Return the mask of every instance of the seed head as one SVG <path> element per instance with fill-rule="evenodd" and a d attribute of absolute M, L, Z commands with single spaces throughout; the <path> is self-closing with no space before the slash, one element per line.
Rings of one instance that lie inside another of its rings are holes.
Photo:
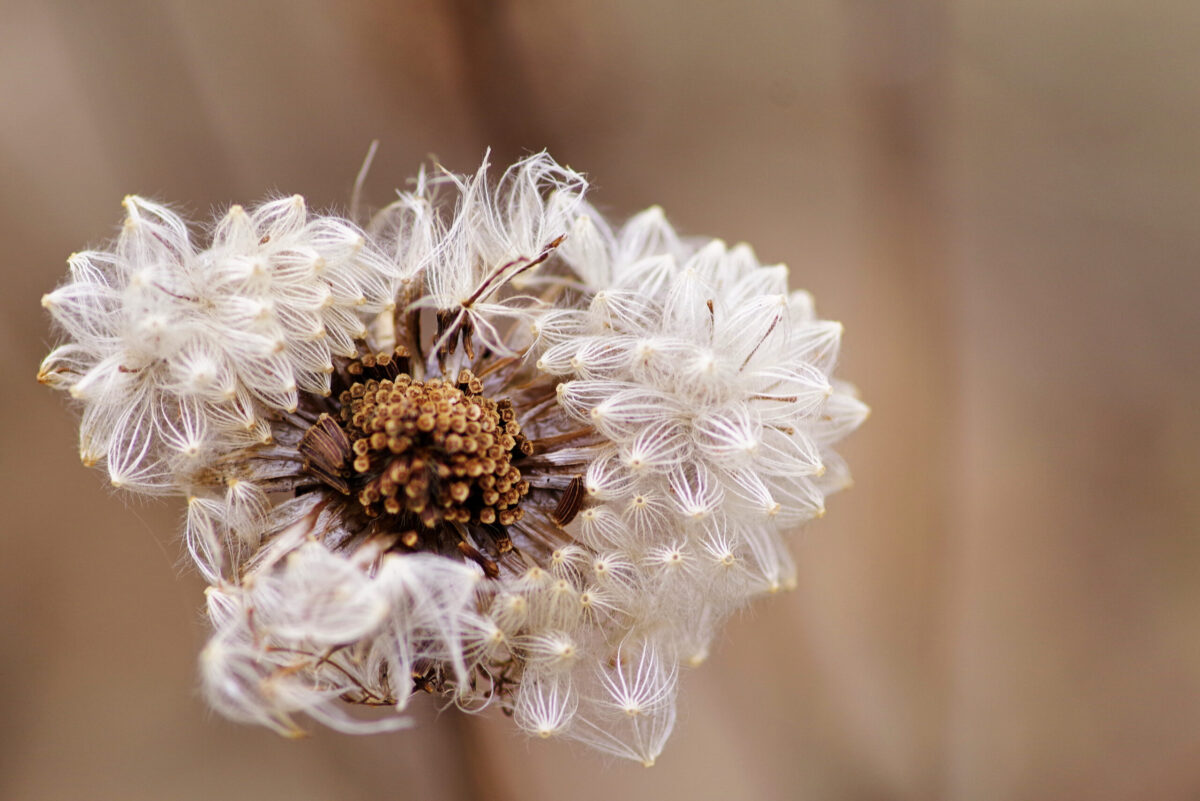
<path fill-rule="evenodd" d="M 613 230 L 584 199 L 584 177 L 540 153 L 513 165 L 493 186 L 486 163 L 473 175 L 427 172 L 363 228 L 338 217 L 313 214 L 299 196 L 227 211 L 199 244 L 190 225 L 166 206 L 130 196 L 124 224 L 111 248 L 72 255 L 69 279 L 42 301 L 66 336 L 42 364 L 39 381 L 69 393 L 82 409 L 79 453 L 86 464 L 104 464 L 115 487 L 186 498 L 185 545 L 206 580 L 213 635 L 200 660 L 206 696 L 225 715 L 296 735 L 305 717 L 353 733 L 408 726 L 402 712 L 415 694 L 439 693 L 467 711 L 499 705 L 530 735 L 574 738 L 616 755 L 653 765 L 674 726 L 679 670 L 702 662 L 721 623 L 752 598 L 795 586 L 785 535 L 825 512 L 825 496 L 849 484 L 848 470 L 831 447 L 867 416 L 852 387 L 832 377 L 843 328 L 816 317 L 810 295 L 789 290 L 786 267 L 762 265 L 748 246 L 680 238 L 655 207 Z M 387 714 L 359 715 L 354 706 L 391 709 Z"/>

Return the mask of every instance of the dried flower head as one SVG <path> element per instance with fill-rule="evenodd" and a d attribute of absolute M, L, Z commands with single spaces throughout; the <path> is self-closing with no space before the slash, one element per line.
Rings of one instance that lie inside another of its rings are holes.
<path fill-rule="evenodd" d="M 230 716 L 296 734 L 302 714 L 344 731 L 375 731 L 408 725 L 403 715 L 355 715 L 352 703 L 403 710 L 417 691 L 435 692 L 468 711 L 498 705 L 530 734 L 572 738 L 651 765 L 672 730 L 680 665 L 698 665 L 722 621 L 754 596 L 792 586 L 795 573 L 782 535 L 824 512 L 824 497 L 849 483 L 847 469 L 831 447 L 867 415 L 851 387 L 832 378 L 842 327 L 816 318 L 809 295 L 787 290 L 787 268 L 762 266 L 747 246 L 680 238 L 654 208 L 613 231 L 584 199 L 585 178 L 540 153 L 511 166 L 492 187 L 486 162 L 475 175 L 420 174 L 415 187 L 360 229 L 348 220 L 311 214 L 298 197 L 228 211 L 200 248 L 185 221 L 163 205 L 128 197 L 126 222 L 112 249 L 73 255 L 69 281 L 43 300 L 68 338 L 44 362 L 38 378 L 82 403 L 81 452 L 85 464 L 105 464 L 113 483 L 130 491 L 187 498 L 186 545 L 207 581 L 213 636 L 202 657 L 203 684 L 211 704 Z"/>

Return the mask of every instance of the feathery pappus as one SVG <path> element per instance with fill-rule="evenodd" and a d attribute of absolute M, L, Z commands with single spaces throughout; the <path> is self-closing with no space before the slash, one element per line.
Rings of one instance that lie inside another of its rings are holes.
<path fill-rule="evenodd" d="M 111 248 L 72 255 L 68 280 L 42 301 L 66 337 L 42 363 L 39 381 L 69 393 L 81 407 L 80 455 L 128 492 L 186 498 L 185 546 L 206 580 L 213 634 L 201 657 L 202 683 L 209 702 L 226 716 L 296 734 L 305 716 L 346 732 L 371 732 L 407 726 L 404 709 L 419 691 L 436 693 L 466 711 L 498 706 L 530 735 L 576 739 L 614 755 L 653 764 L 673 728 L 680 669 L 701 663 L 722 621 L 754 597 L 793 586 L 794 572 L 784 536 L 825 511 L 824 498 L 849 483 L 848 469 L 831 447 L 861 423 L 868 412 L 851 386 L 833 378 L 842 326 L 817 318 L 808 293 L 789 290 L 787 268 L 762 265 L 748 246 L 679 236 L 655 207 L 614 229 L 585 201 L 586 179 L 543 153 L 525 158 L 491 184 L 486 161 L 474 175 L 421 171 L 414 187 L 361 226 L 348 219 L 312 213 L 299 196 L 229 210 L 204 235 L 166 206 L 137 197 L 125 198 L 125 222 Z M 356 704 L 392 710 L 362 715 Z"/>

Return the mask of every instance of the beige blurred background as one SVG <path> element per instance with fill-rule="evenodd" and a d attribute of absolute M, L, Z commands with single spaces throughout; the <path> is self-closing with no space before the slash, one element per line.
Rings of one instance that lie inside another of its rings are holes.
<path fill-rule="evenodd" d="M 833 0 L 723 3 L 700 0 L 317 2 L 313 0 L 4 0 L 0 5 L 0 242 L 3 246 L 0 450 L 4 509 L 0 549 L 0 799 L 468 799 L 1192 799 L 1200 797 L 1200 494 L 1200 5 L 1191 0 L 1132 2 Z M 595 202 L 617 218 L 658 202 L 681 230 L 752 242 L 764 260 L 788 262 L 823 314 L 847 324 L 841 374 L 858 382 L 875 415 L 844 447 L 858 483 L 795 540 L 801 587 L 730 624 L 709 664 L 686 676 L 678 730 L 655 769 L 614 763 L 568 745 L 525 741 L 507 721 L 426 710 L 416 731 L 361 739 L 320 730 L 300 743 L 215 718 L 197 697 L 195 659 L 205 637 L 200 581 L 181 566 L 176 504 L 122 503 L 76 461 L 73 417 L 33 377 L 52 336 L 37 299 L 64 275 L 66 255 L 114 234 L 126 192 L 179 202 L 197 214 L 278 191 L 304 193 L 314 206 L 344 206 L 369 141 L 381 140 L 366 199 L 380 205 L 431 153 L 458 170 L 472 169 L 490 144 L 501 163 L 540 147 L 593 177 Z"/>

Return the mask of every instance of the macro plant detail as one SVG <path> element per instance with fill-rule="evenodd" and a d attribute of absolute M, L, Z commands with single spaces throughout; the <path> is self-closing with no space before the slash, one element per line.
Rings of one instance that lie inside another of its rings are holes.
<path fill-rule="evenodd" d="M 468 712 L 498 706 L 531 735 L 576 739 L 615 755 L 653 764 L 673 728 L 680 669 L 701 663 L 722 621 L 754 597 L 792 586 L 796 579 L 783 535 L 823 513 L 825 496 L 849 484 L 848 470 L 831 447 L 867 416 L 852 387 L 833 378 L 842 327 L 816 317 L 810 295 L 788 290 L 786 267 L 761 265 L 748 246 L 678 236 L 656 207 L 613 229 L 585 199 L 585 178 L 540 153 L 516 163 L 492 185 L 486 161 L 474 175 L 420 172 L 412 189 L 364 223 L 312 213 L 298 196 L 227 211 L 200 244 L 191 225 L 161 203 L 127 197 L 125 223 L 110 249 L 74 254 L 67 281 L 43 300 L 65 337 L 42 363 L 39 381 L 69 393 L 81 407 L 80 454 L 85 464 L 105 467 L 114 485 L 133 493 L 186 498 L 185 546 L 205 579 L 213 635 L 200 660 L 208 701 L 227 716 L 297 735 L 303 715 L 343 731 L 372 732 L 409 726 L 403 712 L 415 693 L 433 692 Z M 355 705 L 389 708 L 393 713 L 357 714 Z"/>

